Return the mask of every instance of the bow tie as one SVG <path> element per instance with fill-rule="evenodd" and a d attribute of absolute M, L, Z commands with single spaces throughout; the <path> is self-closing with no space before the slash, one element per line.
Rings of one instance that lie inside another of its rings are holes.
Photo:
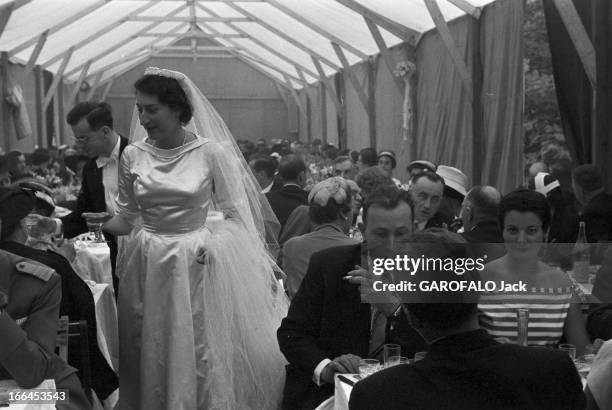
<path fill-rule="evenodd" d="M 114 162 L 116 162 L 116 158 L 113 156 L 109 157 L 99 157 L 96 159 L 96 163 L 98 168 L 102 168 L 106 166 L 108 164 Z"/>

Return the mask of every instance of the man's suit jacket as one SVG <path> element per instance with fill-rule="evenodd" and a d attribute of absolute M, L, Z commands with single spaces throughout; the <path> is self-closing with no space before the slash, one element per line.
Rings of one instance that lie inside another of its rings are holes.
<path fill-rule="evenodd" d="M 56 344 L 61 295 L 61 277 L 48 266 L 39 265 L 37 262 L 0 250 L 0 290 L 8 293 L 9 298 L 5 313 L 0 316 L 0 332 L 2 343 L 0 343 L 0 379 L 14 379 L 21 388 L 34 388 L 47 379 L 55 379 L 57 389 L 68 389 L 69 401 L 57 404 L 59 410 L 85 410 L 91 408 L 76 374 L 76 369 L 69 366 L 53 352 Z"/>
<path fill-rule="evenodd" d="M 301 188 L 295 185 L 287 185 L 277 190 L 266 193 L 266 196 L 272 209 L 281 225 L 281 232 L 290 215 L 297 206 L 302 205 L 306 205 L 308 202 L 308 193 Z"/>
<path fill-rule="evenodd" d="M 277 334 L 281 350 L 289 362 L 286 371 L 286 381 L 283 400 L 283 409 L 312 409 L 333 394 L 334 386 L 329 384 L 319 387 L 312 380 L 315 368 L 324 359 L 333 359 L 341 355 L 350 353 L 362 357 L 367 357 L 369 348 L 371 309 L 369 304 L 362 303 L 358 287 L 341 279 L 361 262 L 362 244 L 330 248 L 314 253 L 311 258 L 307 272 L 297 293 L 291 303 L 287 317 L 282 322 Z M 409 355 L 415 351 L 424 350 L 425 342 L 412 328 L 404 329 L 407 336 L 401 337 L 407 342 L 403 347 L 403 354 Z"/>
<path fill-rule="evenodd" d="M 88 231 L 85 219 L 80 215 L 85 212 L 103 212 L 107 211 L 106 207 L 105 194 L 102 178 L 102 169 L 98 168 L 96 161 L 97 157 L 89 160 L 83 168 L 83 175 L 81 187 L 76 203 L 75 208 L 73 212 L 61 218 L 64 229 L 64 234 L 66 238 L 71 238 L 80 234 Z M 111 266 L 113 270 L 113 275 L 116 266 L 117 246 L 116 238 L 109 234 L 105 234 L 111 253 Z M 119 151 L 120 155 L 128 144 L 128 140 L 120 136 L 120 146 Z"/>
<path fill-rule="evenodd" d="M 436 409 L 585 409 L 585 400 L 579 375 L 567 354 L 553 349 L 502 344 L 495 341 L 483 330 L 476 330 L 447 337 L 433 343 L 425 359 L 413 364 L 396 366 L 379 372 L 356 384 L 350 398 L 349 406 L 350 410 Z"/>
<path fill-rule="evenodd" d="M 53 252 L 35 249 L 16 242 L 6 241 L 0 243 L 0 248 L 19 256 L 33 260 L 53 269 L 61 278 L 61 299 L 59 315 L 67 315 L 71 321 L 87 320 L 88 341 L 90 356 L 90 362 L 92 370 L 92 386 L 99 398 L 103 400 L 118 387 L 118 378 L 102 354 L 97 342 L 97 327 L 95 313 L 95 305 L 91 291 L 87 285 L 72 268 L 69 262 L 62 256 Z M 81 357 L 77 355 L 70 355 L 68 363 L 78 369 L 82 368 Z"/>
<path fill-rule="evenodd" d="M 494 218 L 483 220 L 477 224 L 470 230 L 461 234 L 468 244 L 467 247 L 468 256 L 474 258 L 479 258 L 487 255 L 486 263 L 503 256 L 506 252 L 502 233 L 498 221 Z"/>

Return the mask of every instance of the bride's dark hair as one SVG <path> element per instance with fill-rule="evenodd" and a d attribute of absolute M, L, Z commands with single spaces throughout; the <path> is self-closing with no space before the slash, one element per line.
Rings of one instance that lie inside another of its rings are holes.
<path fill-rule="evenodd" d="M 184 91 L 176 79 L 164 76 L 147 74 L 135 81 L 134 88 L 141 93 L 156 96 L 161 103 L 179 112 L 179 119 L 182 124 L 186 124 L 191 120 L 193 113 L 193 109 Z"/>

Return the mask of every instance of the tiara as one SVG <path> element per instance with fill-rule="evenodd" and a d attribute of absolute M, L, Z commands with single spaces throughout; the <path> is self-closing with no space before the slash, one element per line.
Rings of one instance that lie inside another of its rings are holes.
<path fill-rule="evenodd" d="M 156 75 L 175 79 L 181 81 L 186 79 L 186 76 L 182 73 L 166 69 L 162 69 L 157 67 L 147 67 L 145 70 L 144 75 Z"/>

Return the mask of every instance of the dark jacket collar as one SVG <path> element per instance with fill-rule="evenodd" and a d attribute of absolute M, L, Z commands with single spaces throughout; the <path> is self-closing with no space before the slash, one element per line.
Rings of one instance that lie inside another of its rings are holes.
<path fill-rule="evenodd" d="M 470 331 L 451 335 L 437 340 L 431 344 L 430 351 L 427 356 L 428 357 L 434 358 L 440 355 L 457 354 L 466 353 L 499 344 L 484 330 L 480 329 Z"/>

